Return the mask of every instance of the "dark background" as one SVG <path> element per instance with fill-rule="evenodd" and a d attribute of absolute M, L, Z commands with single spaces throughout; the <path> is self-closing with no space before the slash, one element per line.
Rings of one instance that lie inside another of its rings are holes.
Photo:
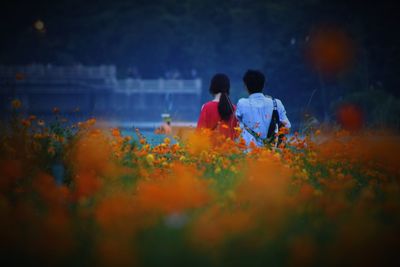
<path fill-rule="evenodd" d="M 273 95 L 283 100 L 293 117 L 308 111 L 321 120 L 330 120 L 334 114 L 332 107 L 339 101 L 350 100 L 361 104 L 371 121 L 377 120 L 369 110 L 382 110 L 382 101 L 394 101 L 393 108 L 387 112 L 387 116 L 398 116 L 399 78 L 400 47 L 398 9 L 395 1 L 333 1 L 311 0 L 296 1 L 194 0 L 112 0 L 85 1 L 73 0 L 39 1 L 3 0 L 0 7 L 0 65 L 22 65 L 36 63 L 59 65 L 89 65 L 112 64 L 117 66 L 119 78 L 132 76 L 151 79 L 165 77 L 172 72 L 179 73 L 180 77 L 189 79 L 195 76 L 202 78 L 206 90 L 210 76 L 216 72 L 224 72 L 232 78 L 232 94 L 235 101 L 245 93 L 240 81 L 245 70 L 249 68 L 261 69 L 267 75 L 268 83 L 265 93 Z M 347 66 L 328 74 L 316 70 L 306 57 L 313 33 L 321 29 L 335 29 L 342 32 L 350 40 L 352 48 L 352 58 Z M 44 21 L 44 29 L 39 31 L 33 26 L 36 20 Z M 310 97 L 315 89 L 315 93 L 311 102 Z"/>

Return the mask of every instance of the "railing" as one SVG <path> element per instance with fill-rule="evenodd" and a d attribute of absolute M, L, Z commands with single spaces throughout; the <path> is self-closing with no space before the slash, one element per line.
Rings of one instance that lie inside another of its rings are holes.
<path fill-rule="evenodd" d="M 116 67 L 111 65 L 109 66 L 85 66 L 79 65 L 66 67 L 66 66 L 39 65 L 19 66 L 4 66 L 0 65 L 0 83 L 5 83 L 14 82 L 18 85 L 31 86 L 38 88 L 42 86 L 48 90 L 57 90 L 58 85 L 69 85 L 71 88 L 76 87 L 82 87 L 91 88 L 95 90 L 100 89 L 105 89 L 119 93 L 129 94 L 134 93 L 187 93 L 200 95 L 202 84 L 201 79 L 187 80 L 172 80 L 156 79 L 152 80 L 132 79 L 117 80 L 116 75 Z"/>
<path fill-rule="evenodd" d="M 201 88 L 202 86 L 201 79 L 189 80 L 166 80 L 162 79 L 154 80 L 128 79 L 124 80 L 118 80 L 118 84 L 116 90 L 118 92 L 134 93 L 149 92 L 163 92 L 192 93 L 201 94 Z"/>
<path fill-rule="evenodd" d="M 0 78 L 14 78 L 18 75 L 20 75 L 21 80 L 40 79 L 53 80 L 57 79 L 68 80 L 77 80 L 85 79 L 90 80 L 94 79 L 107 80 L 116 80 L 116 67 L 111 65 L 93 66 L 84 66 L 80 65 L 72 66 L 63 66 L 41 65 L 15 66 L 0 66 Z"/>

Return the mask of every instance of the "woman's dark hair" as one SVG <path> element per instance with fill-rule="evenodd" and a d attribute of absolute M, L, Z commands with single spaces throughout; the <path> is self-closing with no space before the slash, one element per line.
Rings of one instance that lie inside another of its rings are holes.
<path fill-rule="evenodd" d="M 217 74 L 216 74 L 212 77 L 209 90 L 211 94 L 215 95 L 219 93 L 221 93 L 220 99 L 218 105 L 218 111 L 220 116 L 222 120 L 227 121 L 231 118 L 231 116 L 233 113 L 233 107 L 229 98 L 230 85 L 230 81 L 227 75 L 219 73 Z"/>
<path fill-rule="evenodd" d="M 265 81 L 265 77 L 263 73 L 257 70 L 248 70 L 243 77 L 243 80 L 250 94 L 255 93 L 261 93 L 264 87 Z"/>

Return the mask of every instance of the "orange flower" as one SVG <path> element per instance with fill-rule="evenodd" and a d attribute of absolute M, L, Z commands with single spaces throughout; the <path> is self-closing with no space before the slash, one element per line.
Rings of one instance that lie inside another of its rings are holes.
<path fill-rule="evenodd" d="M 33 183 L 33 187 L 35 190 L 48 206 L 52 207 L 56 207 L 66 203 L 66 200 L 68 200 L 69 192 L 68 188 L 64 186 L 60 187 L 56 185 L 54 177 L 44 173 L 40 173 L 35 179 Z"/>
<path fill-rule="evenodd" d="M 93 170 L 99 173 L 104 173 L 104 172 L 112 162 L 110 160 L 112 154 L 112 150 L 111 145 L 108 139 L 102 132 L 94 130 L 86 134 L 78 141 L 76 145 L 75 152 L 70 160 L 74 162 L 77 166 L 78 170 Z"/>
<path fill-rule="evenodd" d="M 26 127 L 29 127 L 31 125 L 31 121 L 28 119 L 23 119 L 21 122 L 22 125 Z"/>
<path fill-rule="evenodd" d="M 210 132 L 206 130 L 205 130 L 201 132 L 195 132 L 190 134 L 187 140 L 187 151 L 193 155 L 199 155 L 202 151 L 206 152 L 210 150 L 211 148 Z"/>
<path fill-rule="evenodd" d="M 214 249 L 219 247 L 226 240 L 245 233 L 253 228 L 255 224 L 255 220 L 251 218 L 251 214 L 245 211 L 238 210 L 234 211 L 226 211 L 216 205 L 202 213 L 196 221 L 192 224 L 191 239 L 192 243 L 202 248 L 207 248 Z"/>
<path fill-rule="evenodd" d="M 30 115 L 29 118 L 30 121 L 36 120 L 37 117 L 34 115 Z"/>
<path fill-rule="evenodd" d="M 7 189 L 9 189 L 9 186 L 13 184 L 15 180 L 21 178 L 23 174 L 23 171 L 21 162 L 17 160 L 0 160 L 0 190 Z"/>
<path fill-rule="evenodd" d="M 281 127 L 279 130 L 278 135 L 282 135 L 281 134 L 285 135 L 289 133 L 289 129 L 286 127 Z"/>
<path fill-rule="evenodd" d="M 296 237 L 289 243 L 290 247 L 291 255 L 290 260 L 291 266 L 312 266 L 315 260 L 315 255 L 317 252 L 317 247 L 314 240 L 310 237 L 310 236 L 306 235 L 304 236 L 300 236 Z"/>
<path fill-rule="evenodd" d="M 52 156 L 54 156 L 56 151 L 55 150 L 54 146 L 50 146 L 47 151 L 49 155 L 50 154 Z"/>
<path fill-rule="evenodd" d="M 357 131 L 361 129 L 364 123 L 363 114 L 361 110 L 358 106 L 350 104 L 343 104 L 337 111 L 337 119 L 338 121 L 345 130 L 352 131 Z"/>
<path fill-rule="evenodd" d="M 99 190 L 102 184 L 101 180 L 92 172 L 88 171 L 84 171 L 77 174 L 74 179 L 75 189 L 75 196 L 79 199 L 89 197 L 91 196 Z"/>
<path fill-rule="evenodd" d="M 140 144 L 142 144 L 142 145 L 147 143 L 146 140 L 147 139 L 141 138 L 139 140 Z"/>
<path fill-rule="evenodd" d="M 121 137 L 121 134 L 119 129 L 118 128 L 114 128 L 110 131 L 112 132 L 112 136 L 117 137 Z"/>
<path fill-rule="evenodd" d="M 164 179 L 156 181 L 142 181 L 138 183 L 137 202 L 147 211 L 167 213 L 181 212 L 187 209 L 200 207 L 205 205 L 211 199 L 207 189 L 207 182 L 197 178 L 198 174 L 194 168 L 185 167 L 181 165 L 174 165 L 172 168 L 171 173 Z"/>

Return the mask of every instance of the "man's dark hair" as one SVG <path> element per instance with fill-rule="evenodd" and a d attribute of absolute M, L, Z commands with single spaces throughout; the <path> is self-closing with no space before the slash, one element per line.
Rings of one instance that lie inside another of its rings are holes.
<path fill-rule="evenodd" d="M 247 70 L 243 77 L 243 80 L 250 94 L 255 93 L 261 93 L 263 90 L 265 82 L 265 77 L 263 73 L 257 70 Z"/>

